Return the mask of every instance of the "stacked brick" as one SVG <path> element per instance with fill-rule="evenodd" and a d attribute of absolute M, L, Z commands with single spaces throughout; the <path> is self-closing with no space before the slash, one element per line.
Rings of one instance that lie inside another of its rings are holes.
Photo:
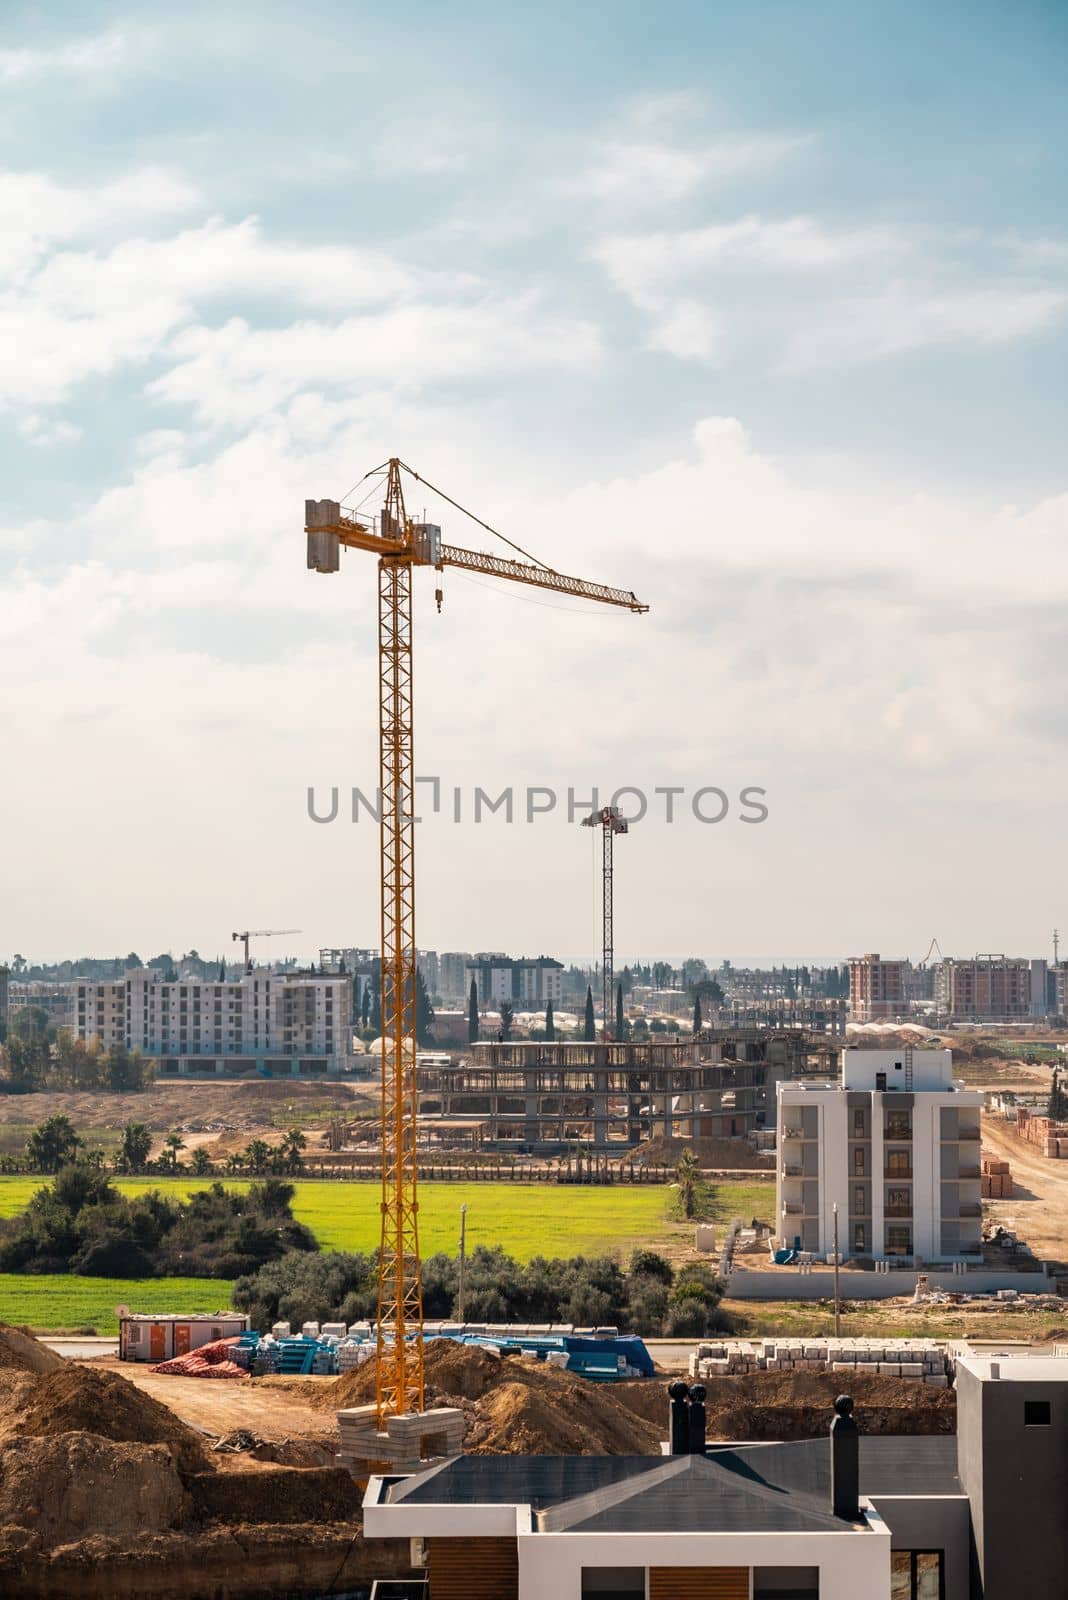
<path fill-rule="evenodd" d="M 1037 1114 L 1025 1107 L 1017 1107 L 1017 1135 L 1040 1148 L 1045 1156 L 1054 1159 L 1068 1159 L 1068 1123 L 1054 1121 L 1048 1117 Z"/>
<path fill-rule="evenodd" d="M 688 1360 L 691 1380 L 753 1373 L 828 1370 L 841 1373 L 856 1372 L 922 1381 L 934 1387 L 947 1387 L 950 1371 L 945 1353 L 938 1345 L 919 1339 L 770 1339 L 699 1344 Z"/>
<path fill-rule="evenodd" d="M 1007 1160 L 998 1159 L 984 1151 L 981 1158 L 981 1198 L 986 1199 L 994 1199 L 1011 1198 L 1013 1191 L 1013 1183 L 1010 1164 Z"/>

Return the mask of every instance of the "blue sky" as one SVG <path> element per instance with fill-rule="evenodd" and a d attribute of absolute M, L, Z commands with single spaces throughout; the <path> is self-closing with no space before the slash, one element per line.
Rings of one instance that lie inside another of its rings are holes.
<path fill-rule="evenodd" d="M 1064 909 L 1057 795 L 1064 782 L 1065 364 L 1068 305 L 1064 96 L 1068 19 L 1061 4 L 567 6 L 9 6 L 0 47 L 0 461 L 6 489 L 0 520 L 0 735 L 15 775 L 1 857 L 0 954 L 222 943 L 234 921 L 303 927 L 310 944 L 375 939 L 373 836 L 306 821 L 306 786 L 369 782 L 375 764 L 373 575 L 354 558 L 329 586 L 303 572 L 302 498 L 337 493 L 395 452 L 557 566 L 636 589 L 654 608 L 646 621 L 552 609 L 450 578 L 440 623 L 426 582 L 418 616 L 419 761 L 450 784 L 765 786 L 771 815 L 761 828 L 642 825 L 626 843 L 631 879 L 616 922 L 626 950 L 789 959 L 926 948 L 1043 950 Z M 420 941 L 439 948 L 586 951 L 595 947 L 588 841 L 556 816 L 531 828 L 427 822 L 420 857 Z M 481 537 L 442 516 L 451 539 L 481 545 Z"/>

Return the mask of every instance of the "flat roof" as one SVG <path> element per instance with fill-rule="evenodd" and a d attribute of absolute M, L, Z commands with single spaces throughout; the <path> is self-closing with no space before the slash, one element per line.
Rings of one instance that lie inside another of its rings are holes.
<path fill-rule="evenodd" d="M 1068 1382 L 1068 1358 L 1055 1356 L 1007 1355 L 988 1355 L 968 1354 L 957 1358 L 957 1368 L 962 1367 L 982 1381 L 1015 1381 L 1057 1383 Z M 997 1367 L 997 1376 L 993 1371 Z"/>

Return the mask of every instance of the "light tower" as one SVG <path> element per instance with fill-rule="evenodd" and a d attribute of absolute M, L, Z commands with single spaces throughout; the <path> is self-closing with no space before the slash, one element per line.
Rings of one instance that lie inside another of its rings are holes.
<path fill-rule="evenodd" d="M 614 1000 L 613 899 L 613 843 L 616 834 L 626 834 L 629 830 L 629 824 L 616 806 L 604 806 L 583 820 L 582 826 L 602 828 L 603 854 L 602 910 L 603 931 L 602 946 L 603 1016 L 602 1036 L 606 1041 L 612 1037 L 611 1017 Z"/>

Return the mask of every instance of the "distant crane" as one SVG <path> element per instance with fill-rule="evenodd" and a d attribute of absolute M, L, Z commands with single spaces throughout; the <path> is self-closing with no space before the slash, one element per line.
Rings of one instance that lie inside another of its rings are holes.
<path fill-rule="evenodd" d="M 604 806 L 583 820 L 582 826 L 602 828 L 602 958 L 603 1020 L 602 1037 L 606 1040 L 612 1038 L 614 995 L 613 868 L 613 845 L 615 835 L 629 833 L 629 825 L 617 806 Z"/>
<path fill-rule="evenodd" d="M 340 547 L 364 550 L 378 557 L 379 689 L 382 1078 L 381 1239 L 377 1321 L 376 1406 L 380 1427 L 387 1417 L 424 1410 L 421 1271 L 419 1255 L 416 1140 L 417 1116 L 415 995 L 414 792 L 412 644 L 412 568 L 457 568 L 639 612 L 648 610 L 633 593 L 566 576 L 535 559 L 394 457 L 359 480 L 384 478 L 384 506 L 378 515 L 360 512 L 374 489 L 349 513 L 333 500 L 305 501 L 308 568 L 326 574 L 340 570 Z M 523 561 L 443 544 L 440 526 L 408 517 L 403 499 L 402 471 L 511 548 Z M 436 590 L 439 611 L 443 591 Z"/>
<path fill-rule="evenodd" d="M 243 941 L 244 957 L 244 968 L 246 972 L 251 970 L 249 944 L 250 939 L 275 936 L 300 934 L 301 930 L 248 930 L 241 932 L 232 932 L 232 941 Z"/>

